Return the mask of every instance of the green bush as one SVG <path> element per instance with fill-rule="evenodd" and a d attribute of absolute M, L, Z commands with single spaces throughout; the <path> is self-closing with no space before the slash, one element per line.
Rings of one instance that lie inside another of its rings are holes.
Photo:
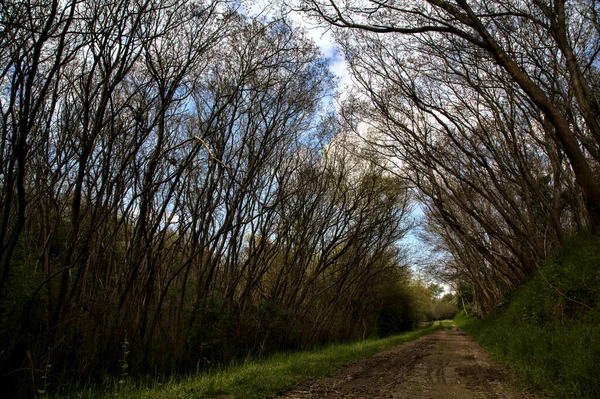
<path fill-rule="evenodd" d="M 404 287 L 397 285 L 383 298 L 383 304 L 377 320 L 377 336 L 384 337 L 397 334 L 415 328 L 421 320 L 416 301 L 413 294 Z"/>
<path fill-rule="evenodd" d="M 457 306 L 453 304 L 446 301 L 436 300 L 432 304 L 429 310 L 426 314 L 426 319 L 429 321 L 442 320 L 453 319 L 457 314 L 458 310 Z"/>

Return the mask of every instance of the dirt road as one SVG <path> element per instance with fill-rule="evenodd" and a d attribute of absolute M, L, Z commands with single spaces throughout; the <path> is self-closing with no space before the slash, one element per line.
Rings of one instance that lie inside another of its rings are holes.
<path fill-rule="evenodd" d="M 458 329 L 443 330 L 367 359 L 355 362 L 340 371 L 333 377 L 305 382 L 293 391 L 282 397 L 286 399 L 328 398 L 332 399 L 385 398 L 499 398 L 540 398 L 530 393 L 521 392 L 516 386 L 514 376 L 504 368 L 495 363 L 485 351 L 468 335 Z"/>

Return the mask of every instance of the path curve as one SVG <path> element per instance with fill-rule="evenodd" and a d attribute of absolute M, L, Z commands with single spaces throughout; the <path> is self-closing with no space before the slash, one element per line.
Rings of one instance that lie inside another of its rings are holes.
<path fill-rule="evenodd" d="M 540 396 L 518 390 L 515 377 L 505 368 L 497 364 L 469 335 L 456 328 L 449 330 L 442 330 L 367 359 L 354 362 L 342 369 L 332 377 L 307 381 L 280 398 L 285 399 L 367 399 L 392 398 L 396 399 L 415 398 L 453 398 L 534 399 Z"/>

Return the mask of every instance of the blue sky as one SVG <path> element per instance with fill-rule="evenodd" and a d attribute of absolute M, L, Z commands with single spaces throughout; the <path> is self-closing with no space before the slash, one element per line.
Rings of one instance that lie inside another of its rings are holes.
<path fill-rule="evenodd" d="M 305 28 L 308 35 L 320 49 L 322 54 L 328 59 L 330 71 L 339 78 L 338 90 L 343 90 L 347 86 L 351 86 L 352 84 L 343 54 L 338 50 L 331 33 L 323 28 L 310 23 L 305 16 L 293 11 L 289 16 L 292 21 L 299 26 Z M 422 242 L 418 235 L 418 228 L 406 235 L 400 242 L 401 245 L 408 246 L 413 254 L 415 263 L 425 260 L 433 255 L 431 252 L 432 248 Z M 276 15 L 277 6 L 272 1 L 266 0 L 240 0 L 248 15 L 261 15 L 267 17 L 271 15 Z M 423 217 L 423 209 L 418 205 L 416 205 L 411 215 L 417 222 Z M 418 263 L 411 265 L 416 276 L 420 274 Z M 445 284 L 441 284 L 445 293 L 451 292 L 452 288 Z"/>
<path fill-rule="evenodd" d="M 335 42 L 330 32 L 321 27 L 311 24 L 307 20 L 306 16 L 296 12 L 291 12 L 289 18 L 297 25 L 306 29 L 306 33 L 316 44 L 320 48 L 321 52 L 329 61 L 329 66 L 332 73 L 339 78 L 339 88 L 341 89 L 351 84 L 351 82 L 343 55 L 336 47 Z M 249 15 L 262 15 L 267 17 L 275 14 L 276 7 L 272 1 L 264 0 L 241 0 L 242 6 Z"/>

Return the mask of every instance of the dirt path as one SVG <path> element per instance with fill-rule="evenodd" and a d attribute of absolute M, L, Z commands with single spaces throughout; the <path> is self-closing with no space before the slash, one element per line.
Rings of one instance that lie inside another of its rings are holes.
<path fill-rule="evenodd" d="M 385 398 L 499 398 L 540 398 L 532 394 L 521 392 L 516 386 L 514 377 L 504 368 L 495 363 L 485 351 L 468 335 L 458 329 L 443 330 L 367 359 L 352 363 L 332 377 L 306 382 L 283 397 L 287 399 L 328 398 L 332 399 Z"/>

